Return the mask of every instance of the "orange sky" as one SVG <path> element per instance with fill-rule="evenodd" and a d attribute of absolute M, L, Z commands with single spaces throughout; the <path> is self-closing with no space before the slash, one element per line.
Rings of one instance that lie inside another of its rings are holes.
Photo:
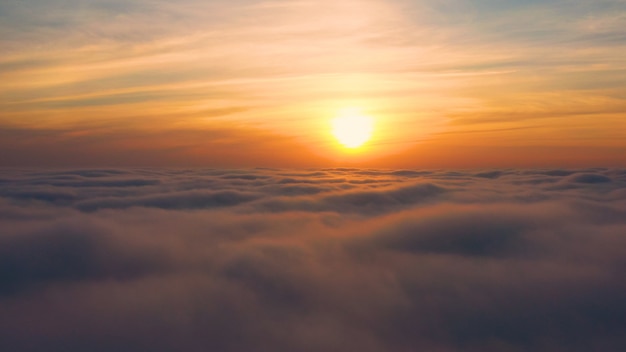
<path fill-rule="evenodd" d="M 0 166 L 153 166 L 298 167 L 334 165 L 377 167 L 626 166 L 626 35 L 626 2 L 622 0 L 578 1 L 413 1 L 403 0 L 319 1 L 185 0 L 174 3 L 156 0 L 119 1 L 35 0 L 28 3 L 12 2 L 0 5 L 0 153 Z M 377 122 L 373 138 L 361 148 L 348 152 L 330 134 L 330 121 L 346 108 L 357 108 Z"/>

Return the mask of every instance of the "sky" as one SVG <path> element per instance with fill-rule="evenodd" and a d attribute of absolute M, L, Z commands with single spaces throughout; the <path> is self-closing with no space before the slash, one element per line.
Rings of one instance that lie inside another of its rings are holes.
<path fill-rule="evenodd" d="M 182 1 L 142 0 L 3 0 L 0 9 L 0 165 L 24 167 L 147 167 L 325 167 L 348 166 L 393 168 L 552 167 L 626 166 L 626 0 L 573 1 L 454 0 L 268 1 L 238 0 Z M 341 146 L 331 133 L 331 120 L 347 109 L 356 109 L 376 121 L 372 138 L 354 151 Z"/>
<path fill-rule="evenodd" d="M 0 350 L 25 352 L 146 351 L 294 352 L 390 352 L 432 351 L 437 352 L 582 352 L 595 351 L 618 352 L 626 350 L 626 236 L 626 169 L 502 169 L 458 171 L 390 170 L 331 168 L 303 170 L 150 169 L 111 168 L 70 170 L 0 170 Z"/>

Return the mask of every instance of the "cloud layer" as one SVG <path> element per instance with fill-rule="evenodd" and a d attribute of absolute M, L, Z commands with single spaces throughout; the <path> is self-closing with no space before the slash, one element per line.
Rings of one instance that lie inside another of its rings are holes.
<path fill-rule="evenodd" d="M 237 170 L 96 169 L 55 171 L 2 171 L 0 182 L 0 349 L 10 351 L 358 351 L 620 351 L 626 348 L 626 285 L 622 277 L 626 266 L 626 169 L 437 171 L 346 169 L 283 170 L 273 169 Z"/>

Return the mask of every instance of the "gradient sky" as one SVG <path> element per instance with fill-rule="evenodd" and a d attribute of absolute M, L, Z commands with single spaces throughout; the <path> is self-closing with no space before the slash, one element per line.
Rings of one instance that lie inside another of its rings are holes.
<path fill-rule="evenodd" d="M 246 0 L 182 1 L 142 0 L 7 0 L 0 2 L 0 166 L 299 166 L 348 165 L 387 167 L 597 166 L 625 166 L 626 160 L 626 0 L 568 1 L 458 0 L 264 1 Z M 358 108 L 376 120 L 376 132 L 369 144 L 355 152 L 347 152 L 331 137 L 329 121 L 345 108 Z"/>

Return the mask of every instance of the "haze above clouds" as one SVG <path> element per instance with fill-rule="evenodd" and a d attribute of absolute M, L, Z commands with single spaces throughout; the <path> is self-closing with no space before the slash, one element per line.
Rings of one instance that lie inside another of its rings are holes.
<path fill-rule="evenodd" d="M 16 167 L 134 167 L 138 166 L 177 167 L 321 167 L 350 165 L 364 167 L 438 168 L 443 167 L 625 167 L 626 142 L 626 62 L 626 0 L 342 0 L 295 1 L 291 0 L 129 0 L 3 0 L 0 7 L 0 147 L 8 152 L 0 155 L 0 165 Z M 346 108 L 357 108 L 376 119 L 376 130 L 366 150 L 356 161 L 346 157 L 329 132 L 329 121 Z"/>
<path fill-rule="evenodd" d="M 623 351 L 626 347 L 626 281 L 626 169 L 435 171 L 354 169 L 252 170 L 95 169 L 48 171 L 4 170 L 0 174 L 0 349 L 6 351 L 367 351 Z"/>

